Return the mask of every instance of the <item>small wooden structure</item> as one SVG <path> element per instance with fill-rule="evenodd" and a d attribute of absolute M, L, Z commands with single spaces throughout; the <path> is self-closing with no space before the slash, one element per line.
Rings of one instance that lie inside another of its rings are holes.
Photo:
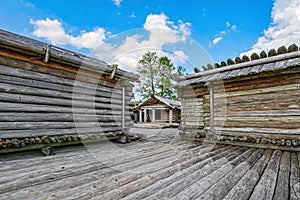
<path fill-rule="evenodd" d="M 180 101 L 177 101 L 169 99 L 156 95 L 152 95 L 151 97 L 147 99 L 142 102 L 136 107 L 135 118 L 138 120 L 135 120 L 139 122 L 150 123 L 168 123 L 170 124 L 175 123 L 179 123 L 180 117 Z"/>
<path fill-rule="evenodd" d="M 194 138 L 205 138 L 215 142 L 245 146 L 255 146 L 267 148 L 295 150 L 300 151 L 300 53 L 297 45 L 291 45 L 289 48 L 281 47 L 276 51 L 274 49 L 269 51 L 268 54 L 263 51 L 260 55 L 252 54 L 251 59 L 246 56 L 242 58 L 236 58 L 234 63 L 230 58 L 226 62 L 216 63 L 214 68 L 210 65 L 204 67 L 205 71 L 185 76 L 181 78 L 177 85 L 182 101 L 181 135 L 185 137 Z"/>
<path fill-rule="evenodd" d="M 46 145 L 52 146 L 77 143 L 86 140 L 94 141 L 102 137 L 111 137 L 124 135 L 124 131 L 134 124 L 130 118 L 129 105 L 130 100 L 133 95 L 132 90 L 133 86 L 132 81 L 137 81 L 139 76 L 110 66 L 102 61 L 38 41 L 2 30 L 0 30 L 0 152 L 5 152 L 35 148 L 39 148 Z"/>

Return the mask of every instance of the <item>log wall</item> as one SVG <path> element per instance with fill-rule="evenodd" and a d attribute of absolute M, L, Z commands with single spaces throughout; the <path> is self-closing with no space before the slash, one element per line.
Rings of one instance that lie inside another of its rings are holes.
<path fill-rule="evenodd" d="M 181 134 L 186 137 L 193 138 L 202 138 L 206 137 L 211 140 L 217 141 L 221 143 L 256 146 L 262 147 L 299 150 L 300 142 L 300 77 L 299 66 L 284 71 L 265 74 L 255 75 L 227 80 L 220 84 L 211 83 L 214 89 L 213 102 L 213 120 L 211 120 L 212 107 L 210 104 L 210 94 L 209 90 L 210 86 L 194 84 L 192 89 L 180 89 L 183 107 L 181 130 Z"/>
<path fill-rule="evenodd" d="M 65 142 L 69 143 L 81 141 L 85 139 L 94 140 L 107 136 L 112 137 L 120 135 L 124 135 L 124 131 L 133 125 L 130 115 L 132 110 L 132 106 L 129 102 L 133 95 L 132 91 L 133 85 L 130 81 L 136 81 L 135 78 L 126 77 L 119 74 L 114 77 L 110 77 L 111 73 L 103 70 L 96 70 L 85 66 L 84 62 L 78 65 L 71 62 L 62 61 L 58 59 L 51 60 L 51 54 L 46 63 L 43 57 L 35 57 L 34 53 L 23 50 L 9 48 L 2 44 L 0 47 L 0 151 L 12 147 L 22 147 L 40 144 L 60 144 Z"/>

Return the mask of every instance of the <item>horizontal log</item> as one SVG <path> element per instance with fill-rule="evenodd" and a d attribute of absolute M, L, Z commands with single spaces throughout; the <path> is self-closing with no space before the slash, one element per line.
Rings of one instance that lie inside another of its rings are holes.
<path fill-rule="evenodd" d="M 111 126 L 109 127 L 103 127 L 83 128 L 73 128 L 65 129 L 67 128 L 61 129 L 47 129 L 27 130 L 15 130 L 1 131 L 0 134 L 0 138 L 24 138 L 28 137 L 47 136 L 64 135 L 79 134 L 83 134 L 100 133 L 105 132 L 118 131 L 122 130 L 122 127 L 115 126 Z"/>
<path fill-rule="evenodd" d="M 239 91 L 227 93 L 225 93 L 225 97 L 227 98 L 229 97 L 254 95 L 266 94 L 271 93 L 275 93 L 283 91 L 296 91 L 300 89 L 300 86 L 298 82 L 297 84 L 287 85 L 271 87 L 258 89 L 249 90 L 243 91 Z M 215 98 L 224 98 L 224 94 L 219 94 L 221 95 L 215 94 Z"/>
<path fill-rule="evenodd" d="M 103 94 L 102 97 L 98 97 L 91 93 L 92 94 L 84 94 L 78 93 L 74 90 L 73 93 L 62 92 L 55 90 L 42 89 L 25 86 L 20 86 L 9 84 L 4 83 L 0 83 L 0 92 L 11 93 L 29 95 L 40 96 L 44 97 L 61 98 L 79 100 L 96 102 L 109 103 L 116 103 L 120 104 L 122 102 L 121 97 L 121 95 L 117 95 L 109 94 L 107 95 Z M 132 98 L 128 96 L 125 96 L 125 100 L 128 101 Z"/>
<path fill-rule="evenodd" d="M 268 87 L 272 87 L 282 85 L 287 85 L 292 84 L 299 83 L 299 74 L 295 73 L 291 73 L 287 74 L 271 76 L 268 76 L 268 78 L 259 78 L 242 81 L 229 82 L 225 84 L 225 92 L 229 92 L 241 90 L 247 90 L 264 88 Z M 218 92 L 219 88 L 215 85 L 215 91 Z M 224 87 L 221 87 L 223 91 Z"/>
<path fill-rule="evenodd" d="M 53 59 L 59 62 L 64 63 L 68 63 L 79 66 L 86 67 L 93 70 L 98 71 L 112 71 L 112 68 L 102 61 L 97 59 L 73 52 L 68 50 L 53 46 L 52 45 L 50 50 L 51 54 L 51 60 Z M 2 45 L 10 48 L 14 48 L 19 50 L 24 50 L 24 54 L 26 52 L 30 54 L 34 53 L 38 55 L 44 56 L 44 51 L 42 47 L 47 47 L 47 44 L 25 37 L 21 37 L 12 33 L 7 32 L 2 30 L 1 32 L 1 36 L 0 40 Z M 116 76 L 120 76 L 126 78 L 135 80 L 138 79 L 138 76 L 132 73 L 130 73 L 120 69 L 116 70 Z"/>
<path fill-rule="evenodd" d="M 287 121 L 289 122 L 282 121 L 278 121 L 270 119 L 268 120 L 266 119 L 261 121 L 257 120 L 248 120 L 250 121 L 242 120 L 220 120 L 216 119 L 215 121 L 214 119 L 214 126 L 219 126 L 219 123 L 222 127 L 227 128 L 246 128 L 244 127 L 251 128 L 265 128 L 276 129 L 274 128 L 291 130 L 294 129 L 300 129 L 300 123 L 297 123 L 300 121 Z"/>
<path fill-rule="evenodd" d="M 205 117 L 204 113 L 205 114 L 207 113 L 199 112 L 185 112 L 187 113 L 187 117 L 196 118 L 198 118 Z M 182 113 L 184 113 L 183 111 Z"/>
<path fill-rule="evenodd" d="M 3 65 L 0 65 L 0 72 L 1 76 L 6 77 L 12 77 L 17 80 L 23 79 L 25 81 L 28 79 L 32 81 L 32 83 L 42 83 L 44 82 L 49 84 L 47 85 L 56 85 L 58 89 L 61 85 L 65 86 L 69 86 L 78 88 L 83 88 L 93 90 L 97 89 L 97 91 L 104 92 L 112 93 L 113 92 L 121 94 L 122 92 L 120 86 L 116 85 L 115 85 L 108 87 L 103 85 L 99 86 L 97 84 L 102 82 L 99 80 L 97 80 L 93 83 L 89 83 L 78 80 L 73 80 L 69 78 L 50 75 L 45 73 L 41 73 L 28 70 L 26 70 L 18 68 L 19 65 L 26 65 L 27 63 L 25 62 L 23 63 L 18 63 L 16 67 L 18 67 L 16 68 Z M 125 85 L 124 84 L 126 92 L 132 92 L 132 90 L 133 86 L 129 83 Z M 58 69 L 58 74 L 60 74 L 64 72 Z M 11 62 L 20 62 L 15 60 L 14 60 Z M 47 67 L 43 67 L 42 69 L 47 69 Z M 1 61 L 1 57 L 0 55 L 0 59 Z M 4 59 L 8 59 L 10 58 L 6 58 Z M 37 68 L 40 66 L 36 66 Z M 75 73 L 75 77 L 77 76 Z"/>
<path fill-rule="evenodd" d="M 231 128 L 229 127 L 236 128 L 245 128 L 243 127 L 252 128 L 264 128 L 266 127 L 271 128 L 292 129 L 300 129 L 300 117 L 294 116 L 295 117 L 287 116 L 285 117 L 242 117 L 238 118 L 234 117 L 215 117 L 214 120 L 214 124 L 223 124 L 224 128 Z"/>
<path fill-rule="evenodd" d="M 203 117 L 199 117 L 195 116 L 196 117 L 188 115 L 186 118 L 186 121 L 191 122 L 203 122 L 204 120 L 204 118 Z"/>
<path fill-rule="evenodd" d="M 193 90 L 193 87 L 186 87 L 183 89 L 179 88 L 179 91 L 183 96 L 186 95 L 194 98 L 198 96 L 196 95 L 200 95 L 201 96 L 205 94 L 209 94 L 209 92 L 208 87 L 202 86 L 198 87 L 195 87 Z"/>
<path fill-rule="evenodd" d="M 189 98 L 185 99 L 185 101 L 187 104 L 190 103 L 199 103 L 199 104 L 203 103 L 203 99 L 201 98 Z"/>
<path fill-rule="evenodd" d="M 94 120 L 90 122 L 82 122 L 78 121 L 74 122 L 0 122 L 0 130 L 1 130 L 0 134 L 6 130 L 25 130 L 44 129 L 53 129 L 58 128 L 56 129 L 71 128 L 88 128 L 103 127 L 122 126 L 121 121 L 117 122 L 108 122 L 96 121 Z M 126 122 L 130 122 L 129 120 Z"/>
<path fill-rule="evenodd" d="M 287 111 L 291 109 L 292 110 L 299 108 L 299 102 L 295 102 L 295 100 L 291 99 L 286 99 L 275 102 L 273 101 L 265 102 L 258 102 L 258 101 L 254 104 L 255 103 L 248 104 L 226 105 L 222 107 L 220 106 L 216 106 L 215 109 L 216 112 L 220 112 L 227 111 L 232 112 L 236 111 L 243 112 L 248 111 L 246 112 L 257 111 L 269 111 L 280 110 Z M 205 112 L 208 108 L 204 107 Z"/>
<path fill-rule="evenodd" d="M 30 95 L 24 95 L 18 94 L 6 93 L 0 92 L 0 101 L 5 102 L 19 103 L 28 104 L 33 104 L 52 105 L 56 105 L 69 107 L 88 108 L 94 108 L 99 109 L 97 108 L 118 109 L 122 109 L 122 105 L 118 104 L 102 103 L 93 102 L 89 102 L 78 100 L 67 99 L 59 98 L 50 98 L 38 96 Z M 129 109 L 129 106 L 127 106 L 126 109 Z"/>
<path fill-rule="evenodd" d="M 271 93 L 265 94 L 264 93 L 258 94 L 251 94 L 243 96 L 239 96 L 229 97 L 226 98 L 226 103 L 235 104 L 249 104 L 257 102 L 271 102 L 273 99 L 273 102 L 288 100 L 292 99 L 296 101 L 297 101 L 300 95 L 294 90 L 288 91 L 290 90 L 284 90 L 275 93 Z M 215 99 L 216 103 L 217 103 L 221 100 Z"/>
<path fill-rule="evenodd" d="M 84 114 L 89 114 L 96 115 L 94 114 L 115 115 L 120 115 L 122 110 L 118 110 L 114 109 L 112 110 L 108 107 L 107 107 L 103 109 L 83 108 L 75 107 L 65 107 L 61 106 L 45 105 L 29 104 L 25 104 L 6 102 L 0 102 L 0 112 L 34 112 L 51 113 L 55 113 Z M 130 107 L 129 105 L 128 109 L 125 109 L 125 115 L 129 115 L 132 113 L 128 111 Z"/>
<path fill-rule="evenodd" d="M 261 76 L 262 77 L 251 75 L 253 76 L 249 76 L 237 79 L 229 80 L 224 81 L 223 84 L 218 85 L 214 85 L 215 91 L 217 93 L 224 93 L 225 88 L 225 92 L 240 91 L 242 90 L 257 89 L 276 86 L 281 85 L 286 85 L 290 84 L 299 83 L 299 71 L 291 69 L 292 70 L 286 70 L 283 72 L 274 74 L 268 73 L 264 74 L 260 74 Z M 206 86 L 203 86 L 203 84 L 193 84 L 194 89 L 192 90 L 188 87 L 183 88 L 185 89 L 178 89 L 181 91 L 182 95 L 187 94 L 197 93 L 199 95 L 208 94 L 208 90 Z"/>
<path fill-rule="evenodd" d="M 101 84 L 101 80 L 96 79 L 91 83 L 85 82 L 80 80 L 79 78 L 82 78 L 82 76 L 78 76 L 78 81 L 77 78 L 77 74 L 73 74 L 72 77 L 61 77 L 65 72 L 61 70 L 57 70 L 57 72 L 58 76 L 53 75 L 49 75 L 46 71 L 43 73 L 32 71 L 31 68 L 33 67 L 31 63 L 22 62 L 14 59 L 6 58 L 0 56 L 0 67 L 1 65 L 0 72 L 1 76 L 6 77 L 12 77 L 18 80 L 21 79 L 28 79 L 33 81 L 33 83 L 38 82 L 45 82 L 49 84 L 50 85 L 52 84 L 57 85 L 72 86 L 72 84 L 77 84 L 73 86 L 79 87 L 88 88 L 93 90 L 98 84 L 100 82 Z M 120 88 L 119 86 L 111 83 L 108 84 L 111 84 L 107 86 L 102 84 L 99 90 L 105 91 L 108 91 L 115 87 L 116 89 Z M 34 68 L 36 68 L 47 69 L 47 65 L 42 67 L 38 65 L 34 66 Z M 20 69 L 19 66 L 28 66 L 27 69 Z M 10 60 L 10 62 L 3 65 L 2 62 Z M 11 63 L 17 63 L 16 66 Z M 12 66 L 14 67 L 9 67 Z"/>
<path fill-rule="evenodd" d="M 243 81 L 227 82 L 223 85 L 218 86 L 214 86 L 214 91 L 216 94 L 221 93 L 227 93 L 246 90 L 262 89 L 272 87 L 280 86 L 284 85 L 299 84 L 299 75 L 296 73 L 292 74 L 286 74 L 282 75 L 268 76 L 268 78 L 263 77 L 263 78 L 248 79 Z M 208 94 L 208 92 L 207 87 L 203 86 L 201 86 L 193 90 L 189 90 L 188 88 L 183 89 L 185 90 L 180 90 L 182 94 L 181 96 L 187 95 L 188 96 L 192 94 L 197 95 L 203 95 Z M 224 91 L 224 87 L 225 85 L 225 89 Z"/>
<path fill-rule="evenodd" d="M 114 115 L 111 113 L 106 113 L 108 114 L 103 113 L 93 114 L 83 114 L 61 113 L 36 113 L 14 112 L 5 112 L 0 115 L 0 122 L 49 122 L 53 121 L 54 122 L 72 122 L 75 120 L 80 122 L 91 121 L 99 120 L 100 121 L 106 122 L 121 121 L 122 115 L 121 117 L 121 113 L 115 113 Z M 130 120 L 129 114 L 128 112 L 124 115 L 126 116 L 125 120 Z"/>
<path fill-rule="evenodd" d="M 266 110 L 258 111 L 252 110 L 248 112 L 232 111 L 230 111 L 226 109 L 223 110 L 227 117 L 264 117 L 275 117 L 292 116 L 300 116 L 300 110 L 295 109 L 283 110 L 274 110 L 264 111 Z"/>
<path fill-rule="evenodd" d="M 203 105 L 194 105 L 196 104 L 193 105 L 187 104 L 185 107 L 186 110 L 193 111 L 198 112 L 196 111 L 201 111 L 203 107 Z"/>
<path fill-rule="evenodd" d="M 32 88 L 32 87 L 37 88 L 49 90 L 49 89 L 56 92 L 65 92 L 73 95 L 78 94 L 78 95 L 82 94 L 87 95 L 99 97 L 107 97 L 112 98 L 121 99 L 121 92 L 120 90 L 116 88 L 108 90 L 104 90 L 104 87 L 99 87 L 95 85 L 88 87 L 83 87 L 82 88 L 81 83 L 77 82 L 72 83 L 69 87 L 69 85 L 61 85 L 53 83 L 49 83 L 45 82 L 32 80 L 30 79 L 26 79 L 15 77 L 0 75 L 0 83 L 8 84 L 11 85 L 15 85 L 24 86 Z M 132 92 L 130 91 L 126 91 L 125 96 L 128 97 L 132 96 Z"/>
<path fill-rule="evenodd" d="M 204 122 L 200 121 L 196 121 L 194 122 L 190 121 L 186 121 L 184 124 L 188 126 L 197 126 L 204 127 Z"/>
<path fill-rule="evenodd" d="M 300 129 L 281 129 L 275 128 L 277 129 L 265 128 L 233 128 L 235 127 L 229 128 L 215 127 L 214 130 L 217 131 L 221 131 L 232 132 L 234 135 L 234 132 L 246 133 L 250 134 L 253 133 L 270 134 L 277 135 L 275 134 L 291 135 L 295 135 L 295 136 L 300 134 Z"/>
<path fill-rule="evenodd" d="M 256 132 L 250 133 L 236 132 L 235 133 L 222 131 L 223 132 L 215 131 L 214 132 L 214 137 L 213 141 L 218 142 L 224 142 L 231 145 L 237 145 L 246 146 L 242 144 L 258 144 L 260 148 L 261 147 L 266 148 L 274 146 L 289 147 L 294 147 L 299 149 L 300 144 L 299 137 L 294 135 L 288 135 L 278 134 L 278 135 L 255 133 Z"/>

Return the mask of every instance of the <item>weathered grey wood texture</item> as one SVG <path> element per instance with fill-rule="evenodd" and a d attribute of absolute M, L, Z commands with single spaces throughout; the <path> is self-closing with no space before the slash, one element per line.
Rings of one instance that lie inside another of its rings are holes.
<path fill-rule="evenodd" d="M 177 84 L 182 100 L 183 113 L 181 121 L 181 135 L 191 138 L 203 138 L 207 136 L 212 140 L 222 143 L 236 143 L 239 145 L 247 145 L 274 148 L 299 150 L 300 144 L 300 61 L 299 52 L 294 52 L 267 59 L 262 59 L 258 61 L 252 61 L 248 63 L 243 63 L 218 69 L 214 69 L 188 76 Z M 211 88 L 213 88 L 213 99 L 211 98 L 212 94 Z"/>
<path fill-rule="evenodd" d="M 30 144 L 35 140 L 29 140 L 36 137 L 44 137 L 70 135 L 79 135 L 100 133 L 109 133 L 123 130 L 132 126 L 131 113 L 132 106 L 129 102 L 133 96 L 132 90 L 133 86 L 132 82 L 137 81 L 138 77 L 134 74 L 121 70 L 117 69 L 114 77 L 109 77 L 114 69 L 102 61 L 59 48 L 52 46 L 48 46 L 41 42 L 0 30 L 0 148 L 14 147 L 18 147 Z M 49 50 L 47 59 L 45 60 L 46 52 L 44 47 Z M 10 144 L 12 139 L 16 139 L 14 143 Z M 50 140 L 53 142 L 60 142 L 57 140 Z"/>
<path fill-rule="evenodd" d="M 224 145 L 225 146 L 215 145 L 210 146 L 195 142 L 176 140 L 177 137 L 170 137 L 170 133 L 174 134 L 175 129 L 163 129 L 154 136 L 149 138 L 147 142 L 135 142 L 128 144 L 119 144 L 103 143 L 89 147 L 89 151 L 83 149 L 57 151 L 56 155 L 48 157 L 37 156 L 10 158 L 2 158 L 0 164 L 0 199 L 122 199 L 126 200 L 133 199 L 215 199 L 241 200 L 254 199 L 296 199 L 300 197 L 299 177 L 300 171 L 299 164 L 300 154 L 276 150 Z M 146 130 L 140 130 L 141 134 Z"/>

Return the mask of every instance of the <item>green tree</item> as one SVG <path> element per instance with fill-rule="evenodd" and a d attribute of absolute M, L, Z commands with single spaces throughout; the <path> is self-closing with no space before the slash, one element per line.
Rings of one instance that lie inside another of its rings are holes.
<path fill-rule="evenodd" d="M 137 71 L 141 77 L 141 85 L 139 91 L 144 98 L 148 98 L 154 94 L 165 97 L 173 99 L 178 99 L 176 91 L 173 87 L 173 82 L 171 78 L 171 74 L 175 71 L 177 71 L 178 75 L 183 75 L 185 69 L 181 66 L 175 68 L 170 59 L 166 56 L 161 57 L 157 56 L 156 52 L 148 52 L 143 55 L 142 59 L 138 61 Z"/>
<path fill-rule="evenodd" d="M 158 95 L 167 97 L 172 98 L 172 92 L 170 89 L 172 86 L 171 74 L 175 68 L 171 61 L 168 57 L 164 56 L 162 57 L 160 57 L 158 62 L 159 64 L 159 77 L 160 79 L 158 83 Z"/>
<path fill-rule="evenodd" d="M 149 97 L 153 94 L 155 94 L 155 88 L 157 80 L 159 76 L 159 68 L 158 59 L 159 59 L 155 52 L 148 52 L 143 55 L 142 59 L 138 61 L 137 70 L 141 77 L 141 82 L 142 84 L 139 90 L 140 90 L 141 94 L 144 98 L 148 98 Z"/>

